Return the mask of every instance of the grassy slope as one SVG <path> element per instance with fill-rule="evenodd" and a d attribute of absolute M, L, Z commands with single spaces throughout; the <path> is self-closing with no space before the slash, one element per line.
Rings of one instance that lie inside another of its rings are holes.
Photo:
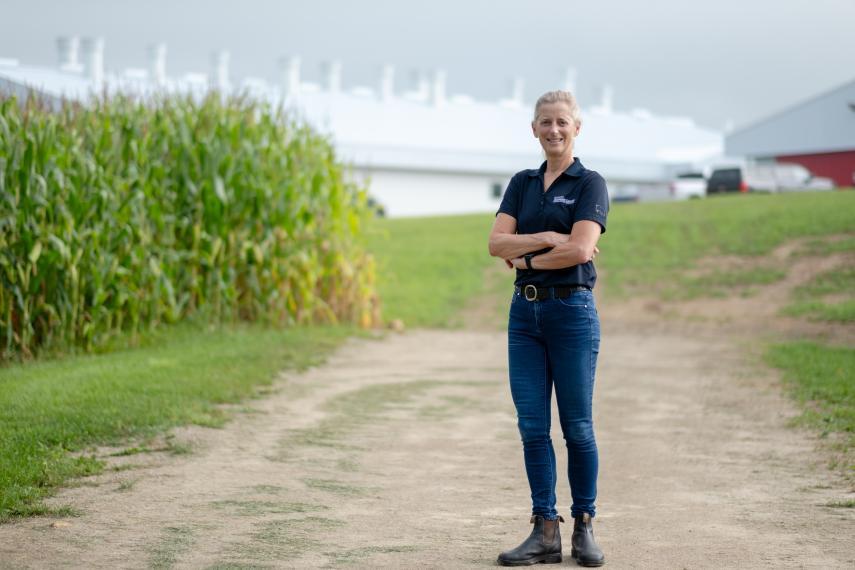
<path fill-rule="evenodd" d="M 483 290 L 483 270 L 495 261 L 487 253 L 488 235 L 493 222 L 493 215 L 473 215 L 404 219 L 378 220 L 368 244 L 369 250 L 376 252 L 378 260 L 378 290 L 383 303 L 383 315 L 386 320 L 401 319 L 408 326 L 425 326 L 432 327 L 455 326 L 460 324 L 458 313 L 471 296 Z"/>
<path fill-rule="evenodd" d="M 751 256 L 762 262 L 762 256 L 788 240 L 799 237 L 818 236 L 851 232 L 855 229 L 855 192 L 816 192 L 775 195 L 717 196 L 706 200 L 657 204 L 619 204 L 612 208 L 609 221 L 609 230 L 601 240 L 600 266 L 608 272 L 607 288 L 609 293 L 620 295 L 637 286 L 653 286 L 667 289 L 667 283 L 679 282 L 684 286 L 692 284 L 681 279 L 679 274 L 702 256 L 719 254 Z M 721 275 L 725 279 L 751 282 L 752 277 L 744 275 Z M 775 278 L 763 267 L 761 283 Z"/>
<path fill-rule="evenodd" d="M 797 289 L 794 293 L 794 302 L 784 309 L 784 313 L 795 316 L 806 316 L 812 320 L 833 321 L 848 323 L 855 322 L 855 267 L 844 267 L 827 271 L 816 276 L 812 282 Z M 841 298 L 837 301 L 830 301 L 826 299 L 837 296 Z"/>
<path fill-rule="evenodd" d="M 609 275 L 604 284 L 609 295 L 620 296 L 638 286 L 660 288 L 665 295 L 675 295 L 675 286 L 690 294 L 698 294 L 701 287 L 713 282 L 725 285 L 769 283 L 785 275 L 780 268 L 752 267 L 750 271 L 720 271 L 699 279 L 687 278 L 681 274 L 703 256 L 721 254 L 750 256 L 762 264 L 764 254 L 792 238 L 836 234 L 855 230 L 855 192 L 817 192 L 800 194 L 725 196 L 699 201 L 648 204 L 614 204 L 610 213 L 608 231 L 601 239 L 597 266 Z M 401 318 L 410 326 L 443 326 L 457 324 L 456 313 L 468 297 L 483 290 L 482 271 L 494 261 L 487 255 L 487 238 L 494 216 L 488 214 L 414 219 L 378 220 L 368 247 L 376 253 L 380 264 L 378 285 L 386 319 Z"/>

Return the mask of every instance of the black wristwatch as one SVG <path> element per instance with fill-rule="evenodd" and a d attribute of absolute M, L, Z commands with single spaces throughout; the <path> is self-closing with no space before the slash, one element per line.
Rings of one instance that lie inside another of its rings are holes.
<path fill-rule="evenodd" d="M 533 255 L 531 254 L 527 254 L 523 256 L 525 261 L 526 266 L 529 270 L 533 270 L 533 268 L 531 262 Z"/>

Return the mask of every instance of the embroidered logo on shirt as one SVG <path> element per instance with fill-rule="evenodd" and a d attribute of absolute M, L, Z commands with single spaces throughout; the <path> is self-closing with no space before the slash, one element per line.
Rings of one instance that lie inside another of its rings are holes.
<path fill-rule="evenodd" d="M 553 200 L 553 203 L 559 203 L 569 205 L 571 205 L 575 203 L 575 199 L 567 199 L 566 197 L 562 196 L 555 196 Z"/>
<path fill-rule="evenodd" d="M 599 204 L 595 204 L 595 211 L 597 215 L 601 216 L 605 216 L 605 214 L 601 205 Z"/>

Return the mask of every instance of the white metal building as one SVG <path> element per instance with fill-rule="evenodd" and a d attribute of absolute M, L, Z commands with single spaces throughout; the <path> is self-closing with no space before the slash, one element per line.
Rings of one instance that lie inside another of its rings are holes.
<path fill-rule="evenodd" d="M 384 67 L 376 87 L 343 87 L 340 63 L 324 64 L 324 85 L 306 83 L 301 77 L 299 57 L 280 59 L 278 85 L 253 77 L 233 85 L 229 76 L 227 51 L 213 54 L 209 74 L 196 73 L 177 78 L 167 76 L 165 45 L 150 47 L 148 69 L 127 69 L 120 73 L 107 73 L 103 66 L 103 41 L 96 39 L 59 38 L 57 68 L 25 66 L 14 60 L 0 59 L 0 88 L 20 93 L 31 87 L 49 96 L 84 100 L 93 93 L 126 91 L 144 95 L 160 91 L 204 94 L 210 89 L 247 92 L 276 104 L 283 104 L 319 130 L 329 135 L 341 157 L 352 165 L 355 177 L 370 182 L 370 193 L 391 216 L 402 216 L 495 211 L 510 175 L 520 170 L 538 167 L 543 160 L 539 145 L 530 130 L 533 101 L 524 101 L 522 80 L 516 80 L 509 98 L 493 102 L 477 101 L 468 96 L 446 94 L 446 74 L 439 69 L 429 78 L 422 73 L 410 91 L 395 89 L 394 68 Z M 612 110 L 610 90 L 605 89 L 603 99 L 595 106 L 582 108 L 583 125 L 576 143 L 576 153 L 587 167 L 598 171 L 606 178 L 612 197 L 638 193 L 642 200 L 666 196 L 669 178 L 676 171 L 721 154 L 723 142 L 721 133 L 698 127 L 688 118 L 659 118 L 642 109 L 625 113 Z M 556 87 L 572 89 L 572 69 Z"/>

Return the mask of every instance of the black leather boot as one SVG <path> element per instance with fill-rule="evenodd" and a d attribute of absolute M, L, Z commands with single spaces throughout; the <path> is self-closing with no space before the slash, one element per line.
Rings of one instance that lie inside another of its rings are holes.
<path fill-rule="evenodd" d="M 559 522 L 564 522 L 563 518 L 559 516 L 556 520 L 547 520 L 539 515 L 533 515 L 530 520 L 534 527 L 529 537 L 516 548 L 501 553 L 498 558 L 498 564 L 505 566 L 521 566 L 539 563 L 560 563 L 562 560 Z"/>
<path fill-rule="evenodd" d="M 596 543 L 594 537 L 591 517 L 587 512 L 574 518 L 574 528 L 571 540 L 572 547 L 571 556 L 579 565 L 587 567 L 596 567 L 601 566 L 605 563 L 603 552 Z"/>

